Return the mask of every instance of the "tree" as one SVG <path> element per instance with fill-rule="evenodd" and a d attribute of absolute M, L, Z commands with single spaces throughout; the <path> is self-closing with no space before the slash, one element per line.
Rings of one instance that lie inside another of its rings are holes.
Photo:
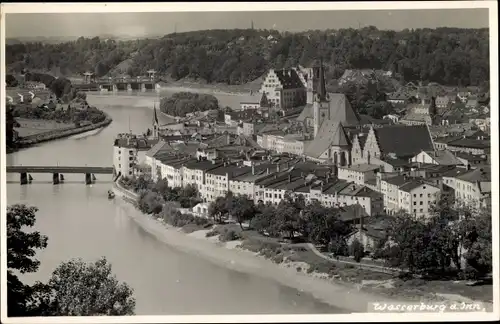
<path fill-rule="evenodd" d="M 44 249 L 47 245 L 47 237 L 42 235 L 38 232 L 24 232 L 22 227 L 31 227 L 35 225 L 37 208 L 17 204 L 7 207 L 7 265 L 8 269 L 7 278 L 7 305 L 8 315 L 12 317 L 21 316 L 52 316 L 71 315 L 78 316 L 101 315 L 133 315 L 135 306 L 132 289 L 126 283 L 119 283 L 111 272 L 111 267 L 104 258 L 92 264 L 88 265 L 79 260 L 74 260 L 63 263 L 54 271 L 51 278 L 47 284 L 37 282 L 31 286 L 22 283 L 14 273 L 15 270 L 21 273 L 37 272 L 40 262 L 34 258 L 37 249 Z"/>
<path fill-rule="evenodd" d="M 277 236 L 277 233 L 274 232 L 272 226 L 274 220 L 276 209 L 273 205 L 269 204 L 263 204 L 261 203 L 256 206 L 256 213 L 251 221 L 252 228 L 261 233 L 268 232 L 272 236 Z"/>
<path fill-rule="evenodd" d="M 360 262 L 364 255 L 364 247 L 362 243 L 359 240 L 355 239 L 351 244 L 350 248 L 350 252 L 351 256 L 353 256 L 356 262 Z"/>
<path fill-rule="evenodd" d="M 101 61 L 97 63 L 95 67 L 95 73 L 96 77 L 101 77 L 105 76 L 108 72 L 109 71 L 109 67 L 108 67 Z"/>
<path fill-rule="evenodd" d="M 229 197 L 229 211 L 230 215 L 235 218 L 240 225 L 241 229 L 243 230 L 242 223 L 250 220 L 255 214 L 255 207 L 253 201 L 245 195 L 241 195 L 243 196 Z"/>
<path fill-rule="evenodd" d="M 106 258 L 102 258 L 94 263 L 87 264 L 80 259 L 74 259 L 63 263 L 55 269 L 48 283 L 41 292 L 37 294 L 39 302 L 39 307 L 43 310 L 42 314 L 46 316 L 52 314 L 56 314 L 60 316 L 119 316 L 134 315 L 135 300 L 132 296 L 134 291 L 125 283 L 120 283 L 112 273 L 111 265 L 107 262 Z"/>
<path fill-rule="evenodd" d="M 333 241 L 337 242 L 343 240 L 344 237 L 351 232 L 351 227 L 339 219 L 338 209 L 331 208 L 327 208 L 317 201 L 315 201 L 305 207 L 302 213 L 301 221 L 304 235 L 312 242 L 316 244 L 320 244 L 326 246 Z"/>
<path fill-rule="evenodd" d="M 8 316 L 18 316 L 31 315 L 34 311 L 32 308 L 34 288 L 27 285 L 23 284 L 13 272 L 17 270 L 20 274 L 37 272 L 40 262 L 34 258 L 37 249 L 42 249 L 46 247 L 48 238 L 42 235 L 37 231 L 31 232 L 24 232 L 22 227 L 32 227 L 35 225 L 37 208 L 18 204 L 7 207 L 7 264 L 8 272 L 7 291 Z"/>
<path fill-rule="evenodd" d="M 222 219 L 228 212 L 227 206 L 226 199 L 225 197 L 217 197 L 216 200 L 210 203 L 208 210 L 209 215 L 214 219 L 214 222 L 217 222 L 222 223 Z"/>

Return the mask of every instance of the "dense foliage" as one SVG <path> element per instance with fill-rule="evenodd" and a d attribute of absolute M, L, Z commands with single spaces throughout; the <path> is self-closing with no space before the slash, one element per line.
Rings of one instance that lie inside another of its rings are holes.
<path fill-rule="evenodd" d="M 187 92 L 178 92 L 180 93 L 175 93 L 170 97 L 166 97 L 161 99 L 160 106 L 160 110 L 165 113 L 172 116 L 176 116 L 185 117 L 189 113 L 196 112 L 200 111 L 201 112 L 209 110 L 214 110 L 218 109 L 218 101 L 216 97 L 212 95 L 206 94 L 195 93 Z"/>
<path fill-rule="evenodd" d="M 51 101 L 47 104 L 43 104 L 33 107 L 33 105 L 29 103 L 25 104 L 18 104 L 12 107 L 12 115 L 15 117 L 30 119 L 49 120 L 66 123 L 74 123 L 79 126 L 85 122 L 89 122 L 93 124 L 100 123 L 106 119 L 106 115 L 100 110 L 95 107 L 87 105 L 85 101 L 81 102 L 73 102 L 73 105 L 69 104 L 65 107 L 61 105 L 58 105 Z"/>
<path fill-rule="evenodd" d="M 468 277 L 476 278 L 484 276 L 492 272 L 492 235 L 491 208 L 473 208 L 462 204 L 454 205 L 445 202 L 441 202 L 433 208 L 433 217 L 428 221 L 424 222 L 407 215 L 401 215 L 395 218 L 389 229 L 389 235 L 392 244 L 385 245 L 380 252 L 380 256 L 388 260 L 391 265 L 407 269 L 411 272 L 420 273 L 429 275 L 442 274 L 450 268 L 451 264 Z M 462 257 L 466 262 L 463 268 Z"/>
<path fill-rule="evenodd" d="M 400 31 L 381 31 L 372 26 L 357 30 L 348 29 L 291 33 L 263 30 L 210 30 L 171 34 L 159 39 L 149 39 L 130 41 L 101 40 L 97 37 L 90 39 L 80 38 L 76 41 L 59 44 L 46 44 L 36 43 L 6 45 L 6 63 L 10 70 L 35 69 L 65 75 L 93 70 L 99 76 L 109 73 L 127 73 L 133 76 L 146 74 L 147 70 L 152 68 L 175 79 L 189 78 L 231 84 L 240 84 L 256 79 L 272 67 L 279 68 L 309 64 L 321 54 L 327 66 L 327 79 L 338 78 L 345 69 L 361 69 L 368 68 L 390 70 L 401 75 L 407 81 L 423 80 L 448 85 L 478 85 L 489 79 L 489 33 L 487 29 L 467 29 L 449 28 L 404 30 Z"/>
<path fill-rule="evenodd" d="M 12 205 L 7 208 L 7 303 L 8 315 L 12 317 L 23 316 L 49 316 L 134 315 L 135 302 L 132 289 L 126 283 L 119 283 L 111 271 L 111 267 L 105 259 L 98 260 L 95 264 L 88 265 L 79 260 L 72 260 L 61 264 L 54 271 L 48 283 L 37 282 L 31 286 L 21 282 L 16 273 L 29 273 L 38 271 L 40 262 L 34 258 L 37 249 L 42 249 L 46 247 L 48 238 L 36 231 L 27 233 L 24 228 L 35 226 L 37 208 L 24 205 Z"/>
<path fill-rule="evenodd" d="M 161 212 L 163 205 L 167 202 L 178 202 L 182 208 L 191 208 L 200 202 L 198 191 L 196 187 L 189 185 L 181 188 L 181 187 L 170 188 L 166 179 L 161 179 L 156 182 L 152 181 L 151 178 L 141 175 L 142 176 L 128 178 L 124 177 L 120 178 L 120 183 L 125 187 L 139 194 L 138 206 L 141 211 L 147 214 L 157 214 Z"/>

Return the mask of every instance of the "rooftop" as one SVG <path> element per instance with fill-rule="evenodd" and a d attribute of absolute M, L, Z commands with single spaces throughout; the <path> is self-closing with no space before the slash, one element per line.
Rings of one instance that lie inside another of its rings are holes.
<path fill-rule="evenodd" d="M 381 166 L 370 164 L 356 164 L 354 165 L 342 167 L 339 167 L 339 169 L 347 169 L 352 171 L 363 172 L 367 172 L 379 169 L 380 167 Z"/>
<path fill-rule="evenodd" d="M 430 133 L 426 125 L 416 125 L 412 126 L 396 125 L 387 126 L 373 129 L 380 149 L 383 154 L 393 153 L 398 157 L 411 157 L 417 154 L 423 150 L 433 151 L 434 147 Z"/>

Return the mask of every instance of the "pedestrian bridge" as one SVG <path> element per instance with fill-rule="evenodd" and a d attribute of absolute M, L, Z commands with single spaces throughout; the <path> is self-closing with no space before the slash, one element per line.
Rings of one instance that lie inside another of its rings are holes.
<path fill-rule="evenodd" d="M 111 174 L 115 175 L 114 167 L 83 166 L 25 166 L 20 165 L 16 166 L 6 166 L 6 173 L 20 173 L 20 181 L 21 185 L 31 183 L 32 177 L 28 174 L 53 173 L 53 184 L 64 183 L 64 174 L 85 174 L 85 184 L 92 184 L 96 181 L 95 174 Z"/>

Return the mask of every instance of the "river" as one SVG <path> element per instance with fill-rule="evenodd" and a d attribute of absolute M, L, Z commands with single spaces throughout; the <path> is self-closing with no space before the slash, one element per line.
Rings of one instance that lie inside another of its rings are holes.
<path fill-rule="evenodd" d="M 104 255 L 109 260 L 118 279 L 127 282 L 133 289 L 137 301 L 136 315 L 234 314 L 339 313 L 345 312 L 321 302 L 308 295 L 268 279 L 228 269 L 199 256 L 174 249 L 142 230 L 129 216 L 139 212 L 121 200 L 108 200 L 106 193 L 111 187 L 111 175 L 99 175 L 96 184 L 85 187 L 83 175 L 65 175 L 66 183 L 54 186 L 50 183 L 51 175 L 33 175 L 34 180 L 31 185 L 21 186 L 17 183 L 19 175 L 9 174 L 7 189 L 8 204 L 25 203 L 39 208 L 35 229 L 49 237 L 48 247 L 38 252 L 36 257 L 40 260 L 41 264 L 38 272 L 21 276 L 28 284 L 37 280 L 46 281 L 57 265 L 71 258 L 78 257 L 91 262 Z M 151 107 L 152 96 L 121 97 L 88 95 L 88 102 L 106 111 L 113 119 L 112 124 L 99 132 L 92 132 L 87 136 L 81 135 L 46 143 L 8 155 L 7 165 L 83 165 L 112 166 L 112 142 L 117 133 L 129 131 L 129 126 L 133 132 L 144 132 L 151 124 L 153 115 Z M 160 123 L 170 122 L 165 116 L 160 115 Z"/>

